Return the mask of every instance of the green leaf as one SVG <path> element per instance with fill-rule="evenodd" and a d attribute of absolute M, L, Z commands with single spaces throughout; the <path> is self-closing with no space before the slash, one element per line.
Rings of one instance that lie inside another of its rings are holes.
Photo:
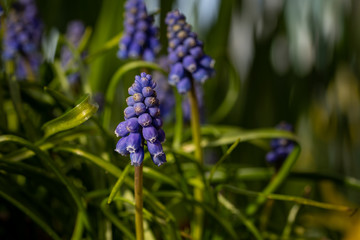
<path fill-rule="evenodd" d="M 89 95 L 85 95 L 81 102 L 72 109 L 61 116 L 46 123 L 42 127 L 45 133 L 45 138 L 46 138 L 59 132 L 67 130 L 75 127 L 79 125 L 88 120 L 91 116 L 95 114 L 98 108 L 99 107 L 89 102 Z"/>
<path fill-rule="evenodd" d="M 225 97 L 220 105 L 210 118 L 211 123 L 212 122 L 219 122 L 225 118 L 230 112 L 233 108 L 239 96 L 241 81 L 239 78 L 237 73 L 233 66 L 232 65 L 228 68 L 230 68 L 229 84 L 227 92 L 225 96 Z"/>
<path fill-rule="evenodd" d="M 240 139 L 237 139 L 235 143 L 231 145 L 231 146 L 227 151 L 216 164 L 212 167 L 208 181 L 210 183 L 214 174 L 217 169 L 221 164 L 222 162 L 226 160 L 226 159 L 237 146 L 240 142 Z"/>
<path fill-rule="evenodd" d="M 148 177 L 153 179 L 156 181 L 160 181 L 168 184 L 172 186 L 177 189 L 179 187 L 176 181 L 162 173 L 161 172 L 145 166 L 144 165 L 143 170 L 144 177 Z"/>
<path fill-rule="evenodd" d="M 310 206 L 324 209 L 336 211 L 346 212 L 351 214 L 355 212 L 357 209 L 346 206 L 320 202 L 313 200 L 301 197 L 284 195 L 280 194 L 274 194 L 272 193 L 266 194 L 263 192 L 259 192 L 251 191 L 244 189 L 240 189 L 240 188 L 229 185 L 219 185 L 216 187 L 216 191 L 219 191 L 225 189 L 229 190 L 232 192 L 239 194 L 250 196 L 254 196 L 261 197 L 267 199 L 277 200 L 282 201 L 293 202 L 302 205 Z"/>
<path fill-rule="evenodd" d="M 11 191 L 11 188 L 7 188 L 3 187 L 3 184 L 0 184 L 0 196 L 12 204 L 27 215 L 29 217 L 37 224 L 51 237 L 56 240 L 60 240 L 63 238 L 60 238 L 57 234 L 48 224 L 46 220 L 44 220 L 38 212 L 30 206 L 26 200 L 16 196 L 16 193 Z"/>
<path fill-rule="evenodd" d="M 72 153 L 92 162 L 114 176 L 118 178 L 121 176 L 122 172 L 120 169 L 111 163 L 104 160 L 94 155 L 80 149 L 66 147 L 63 147 L 54 149 L 56 151 L 63 151 Z M 175 218 L 174 217 L 161 202 L 156 199 L 150 192 L 143 188 L 144 198 L 148 200 L 148 204 L 152 206 L 155 211 L 164 216 L 169 220 L 175 222 Z M 124 182 L 127 185 L 132 188 L 134 188 L 134 184 L 132 179 L 125 177 Z"/>
<path fill-rule="evenodd" d="M 106 128 L 108 128 L 110 123 L 111 115 L 111 106 L 113 102 L 118 83 L 121 80 L 123 75 L 129 71 L 140 68 L 144 68 L 156 70 L 160 71 L 164 73 L 165 73 L 163 69 L 158 65 L 154 63 L 143 61 L 133 61 L 125 64 L 120 67 L 115 73 L 111 79 L 106 92 L 106 103 L 104 112 L 103 125 Z"/>
<path fill-rule="evenodd" d="M 229 201 L 225 198 L 222 194 L 218 193 L 218 200 L 221 205 L 222 205 L 232 213 L 238 217 L 243 223 L 249 231 L 253 234 L 256 239 L 261 240 L 263 239 L 260 233 L 253 223 L 244 216 L 239 209 L 238 209 Z"/>
<path fill-rule="evenodd" d="M 234 126 L 233 131 L 227 131 L 222 133 L 218 137 L 214 139 L 210 138 L 203 138 L 201 142 L 201 147 L 211 147 L 220 146 L 224 145 L 231 144 L 237 141 L 242 142 L 250 141 L 258 139 L 262 139 L 283 138 L 290 139 L 296 141 L 298 140 L 295 135 L 290 132 L 286 131 L 273 129 L 274 128 L 268 129 L 245 130 L 241 130 Z M 195 148 L 192 143 L 187 143 L 182 145 L 182 150 L 186 152 L 193 152 Z M 209 129 L 210 128 L 205 128 L 204 131 Z M 215 128 L 216 130 L 216 126 L 212 126 Z M 229 130 L 232 128 L 228 127 Z"/>
<path fill-rule="evenodd" d="M 300 152 L 301 151 L 299 146 L 296 146 L 288 156 L 278 172 L 277 173 L 272 180 L 262 192 L 265 195 L 272 193 L 283 183 L 289 174 L 293 165 L 294 165 L 299 156 Z M 255 213 L 258 209 L 260 205 L 264 203 L 266 199 L 266 197 L 260 196 L 258 196 L 258 198 L 250 204 L 248 206 L 246 210 L 247 215 L 251 215 Z"/>
<path fill-rule="evenodd" d="M 48 154 L 35 145 L 28 141 L 19 137 L 11 135 L 2 135 L 0 138 L 0 144 L 2 143 L 11 142 L 19 144 L 24 146 L 32 151 L 37 155 L 44 165 L 49 167 L 66 187 L 72 197 L 78 208 L 83 214 L 84 223 L 87 229 L 91 231 L 90 223 L 87 216 L 84 204 L 77 190 L 73 185 L 55 164 Z"/>
<path fill-rule="evenodd" d="M 116 195 L 117 193 L 120 189 L 124 180 L 127 175 L 129 171 L 132 166 L 131 165 L 127 165 L 123 172 L 121 174 L 112 190 L 108 199 L 108 202 L 106 203 L 110 204 Z"/>
<path fill-rule="evenodd" d="M 127 226 L 125 226 L 111 210 L 108 204 L 107 203 L 107 199 L 105 198 L 101 203 L 100 208 L 101 206 L 101 209 L 108 219 L 122 232 L 130 239 L 135 240 L 135 236 L 129 231 Z"/>

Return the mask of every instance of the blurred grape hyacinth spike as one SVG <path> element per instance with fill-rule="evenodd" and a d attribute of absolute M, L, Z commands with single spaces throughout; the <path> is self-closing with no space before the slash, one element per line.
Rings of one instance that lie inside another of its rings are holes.
<path fill-rule="evenodd" d="M 270 143 L 271 149 L 271 151 L 266 155 L 266 159 L 268 163 L 272 164 L 281 165 L 282 163 L 292 151 L 295 145 L 294 141 L 282 138 L 275 138 L 277 139 L 272 139 Z M 286 131 L 293 132 L 293 127 L 292 125 L 285 122 L 282 122 L 276 126 L 277 129 Z"/>
<path fill-rule="evenodd" d="M 67 76 L 70 84 L 76 84 L 80 82 L 80 76 L 79 72 L 73 70 L 79 67 L 74 63 L 74 57 L 72 52 L 71 51 L 68 46 L 63 46 L 61 50 L 61 64 L 64 70 L 66 71 L 70 71 L 71 73 Z M 71 44 L 76 48 L 78 47 L 85 32 L 85 28 L 84 24 L 80 21 L 75 20 L 70 22 L 67 27 L 66 36 L 67 41 Z"/>
<path fill-rule="evenodd" d="M 179 12 L 179 10 L 175 10 L 168 13 L 165 21 L 167 25 L 168 47 L 168 60 L 171 65 L 169 76 L 169 80 L 170 84 L 176 86 L 179 92 L 183 94 L 187 92 L 191 89 L 191 79 L 194 79 L 198 83 L 203 83 L 214 74 L 214 67 L 215 61 L 209 56 L 204 53 L 203 48 L 203 43 L 198 40 L 196 33 L 191 31 L 191 25 L 188 24 L 184 15 Z"/>
<path fill-rule="evenodd" d="M 158 30 L 153 24 L 154 21 L 153 16 L 149 16 L 144 2 L 143 0 L 128 0 L 125 4 L 124 29 L 124 33 L 122 38 L 119 43 L 119 50 L 117 54 L 118 58 L 122 59 L 133 58 L 141 58 L 147 61 L 154 61 L 156 55 L 160 49 L 160 44 L 158 38 L 157 39 Z"/>
<path fill-rule="evenodd" d="M 124 156 L 126 156 L 130 154 L 131 164 L 135 166 L 139 166 L 142 164 L 144 157 L 144 142 L 146 141 L 149 152 L 154 163 L 159 166 L 166 162 L 166 157 L 161 144 L 165 141 L 165 134 L 162 128 L 162 122 L 160 115 L 159 101 L 155 90 L 156 84 L 152 79 L 151 75 L 142 72 L 140 76 L 136 75 L 134 84 L 128 89 L 130 95 L 127 99 L 127 103 L 128 107 L 124 110 L 125 121 L 119 123 L 115 131 L 116 136 L 121 138 L 117 143 L 115 151 Z"/>
<path fill-rule="evenodd" d="M 30 76 L 28 75 L 36 74 L 42 61 L 42 57 L 40 52 L 41 40 L 43 29 L 43 25 L 38 16 L 38 12 L 34 0 L 18 0 L 12 4 L 11 8 L 5 22 L 5 31 L 3 41 L 3 50 L 2 57 L 5 62 L 10 60 L 14 61 L 16 69 L 16 76 L 20 79 L 31 78 L 35 76 Z"/>

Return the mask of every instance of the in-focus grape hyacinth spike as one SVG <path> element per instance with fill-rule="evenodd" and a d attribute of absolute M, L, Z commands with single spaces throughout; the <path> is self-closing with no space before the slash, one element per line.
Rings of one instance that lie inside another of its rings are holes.
<path fill-rule="evenodd" d="M 135 58 L 141 58 L 147 61 L 154 61 L 156 55 L 160 49 L 160 44 L 158 38 L 157 39 L 158 30 L 153 24 L 154 21 L 153 16 L 149 16 L 144 2 L 143 0 L 127 0 L 125 5 L 124 28 L 124 34 L 122 38 L 119 43 L 119 50 L 117 55 L 120 59 Z"/>
<path fill-rule="evenodd" d="M 267 162 L 268 162 L 272 164 L 281 164 L 287 157 L 291 152 L 293 149 L 295 145 L 294 141 L 282 138 L 275 138 L 277 139 L 272 139 L 270 143 L 271 147 L 271 152 L 267 153 L 266 158 Z M 282 130 L 293 132 L 293 128 L 292 125 L 284 122 L 282 122 L 276 126 L 277 129 Z"/>
<path fill-rule="evenodd" d="M 175 10 L 168 13 L 165 21 L 167 25 L 168 47 L 168 60 L 171 65 L 169 76 L 169 80 L 170 84 L 176 86 L 180 94 L 181 93 L 187 93 L 191 88 L 191 79 L 194 79 L 198 83 L 204 83 L 207 79 L 213 75 L 215 61 L 209 56 L 204 53 L 203 48 L 203 43 L 198 40 L 196 33 L 191 31 L 191 25 L 188 24 L 184 15 L 179 12 L 179 10 Z"/>
<path fill-rule="evenodd" d="M 148 150 L 154 163 L 159 166 L 166 162 L 166 157 L 161 144 L 165 141 L 165 134 L 162 128 L 162 122 L 160 115 L 159 101 L 155 90 L 156 84 L 152 79 L 151 75 L 142 72 L 141 75 L 135 77 L 135 81 L 128 90 L 129 96 L 126 100 L 128 106 L 124 111 L 125 121 L 120 122 L 116 128 L 115 131 L 116 136 L 121 137 L 116 146 L 115 151 L 124 156 L 130 155 L 131 165 L 138 166 L 142 164 L 144 157 L 144 144 L 146 143 Z"/>
<path fill-rule="evenodd" d="M 42 23 L 39 19 L 37 9 L 33 0 L 20 0 L 13 2 L 5 23 L 6 29 L 3 40 L 3 50 L 2 57 L 4 61 L 13 60 L 16 65 L 16 76 L 20 79 L 25 79 L 29 73 L 36 74 L 41 63 L 42 59 L 40 51 L 42 31 L 43 29 Z"/>

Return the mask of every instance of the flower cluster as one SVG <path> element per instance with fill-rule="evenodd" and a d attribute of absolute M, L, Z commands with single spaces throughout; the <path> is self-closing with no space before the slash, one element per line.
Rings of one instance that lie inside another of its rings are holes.
<path fill-rule="evenodd" d="M 157 37 L 157 28 L 153 26 L 153 16 L 148 16 L 147 11 L 145 4 L 143 0 L 128 0 L 125 5 L 125 10 L 124 31 L 125 29 L 124 35 L 120 41 L 119 46 L 119 50 L 117 55 L 120 59 L 133 58 L 142 58 L 146 61 L 154 61 L 156 53 L 160 50 L 160 45 L 159 41 Z"/>
<path fill-rule="evenodd" d="M 135 166 L 139 166 L 142 164 L 144 157 L 144 141 L 146 141 L 148 150 L 154 163 L 159 166 L 166 162 L 166 157 L 161 144 L 165 141 L 165 134 L 161 127 L 162 127 L 162 120 L 159 118 L 160 114 L 159 101 L 155 90 L 156 84 L 152 79 L 151 75 L 142 72 L 141 75 L 135 77 L 135 81 L 128 90 L 128 92 L 131 96 L 126 99 L 128 107 L 124 111 L 125 120 L 118 125 L 115 131 L 116 136 L 121 137 L 116 146 L 115 150 L 122 155 L 126 156 L 130 154 L 131 164 Z"/>
<path fill-rule="evenodd" d="M 204 83 L 214 72 L 214 67 L 215 61 L 208 55 L 204 54 L 203 47 L 203 43 L 197 39 L 197 34 L 191 31 L 191 25 L 188 24 L 184 15 L 177 10 L 175 10 L 167 14 L 166 20 L 167 28 L 167 33 L 169 41 L 168 54 L 168 60 L 171 64 L 171 68 L 169 76 L 169 80 L 170 84 L 176 86 L 180 94 L 181 93 L 187 93 L 191 88 L 191 81 L 192 77 L 197 83 Z"/>
<path fill-rule="evenodd" d="M 272 164 L 280 163 L 286 159 L 293 149 L 295 145 L 294 141 L 282 138 L 278 138 L 276 139 L 272 139 L 270 143 L 271 147 L 272 150 L 268 153 L 267 152 L 266 158 L 267 162 L 271 163 Z M 287 123 L 283 122 L 276 126 L 277 129 L 282 130 L 293 132 L 293 126 Z"/>
<path fill-rule="evenodd" d="M 43 29 L 42 24 L 37 15 L 37 9 L 33 0 L 19 0 L 13 3 L 8 16 L 5 22 L 6 28 L 5 36 L 3 40 L 3 52 L 2 57 L 5 61 L 12 60 L 16 62 L 16 74 L 18 78 L 23 79 L 27 77 L 34 77 L 28 74 L 35 74 L 40 66 L 42 58 L 40 53 L 41 39 Z"/>
<path fill-rule="evenodd" d="M 80 82 L 80 74 L 73 69 L 75 69 L 79 68 L 78 67 L 74 62 L 74 58 L 73 54 L 67 46 L 63 46 L 60 57 L 61 59 L 61 64 L 64 70 L 66 71 L 70 71 L 71 72 L 68 76 L 68 80 L 70 84 L 76 84 Z M 67 41 L 71 44 L 76 48 L 78 47 L 85 31 L 85 27 L 83 23 L 80 21 L 71 21 L 68 25 L 67 27 L 66 36 Z"/>

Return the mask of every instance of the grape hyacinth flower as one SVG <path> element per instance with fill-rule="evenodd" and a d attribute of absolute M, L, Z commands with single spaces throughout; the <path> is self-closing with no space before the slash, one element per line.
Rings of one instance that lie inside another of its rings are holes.
<path fill-rule="evenodd" d="M 5 21 L 6 30 L 4 34 L 3 45 L 3 50 L 2 57 L 5 62 L 11 60 L 15 62 L 16 70 L 16 75 L 19 79 L 34 78 L 33 74 L 37 73 L 42 60 L 40 50 L 43 25 L 39 19 L 37 9 L 33 0 L 18 0 L 12 4 L 11 9 Z"/>
<path fill-rule="evenodd" d="M 154 163 L 159 166 L 166 162 L 166 157 L 161 144 L 165 141 L 165 134 L 161 127 L 162 127 L 162 121 L 160 117 L 159 101 L 155 90 L 156 84 L 152 79 L 151 75 L 142 72 L 140 76 L 135 76 L 135 81 L 128 90 L 129 96 L 126 100 L 128 106 L 124 111 L 125 121 L 119 123 L 115 130 L 116 136 L 121 137 L 116 146 L 115 151 L 124 156 L 130 155 L 131 165 L 138 166 L 142 164 L 144 157 L 144 142 L 146 141 L 148 150 Z"/>
<path fill-rule="evenodd" d="M 272 150 L 268 153 L 267 152 L 266 158 L 267 162 L 271 164 L 277 164 L 281 165 L 282 163 L 292 151 L 295 145 L 294 141 L 282 138 L 275 138 L 277 139 L 272 139 L 270 143 L 271 147 Z M 283 122 L 276 126 L 277 129 L 282 130 L 293 132 L 293 128 L 292 125 L 284 122 Z"/>
<path fill-rule="evenodd" d="M 153 16 L 149 16 L 144 2 L 143 0 L 127 0 L 125 5 L 124 30 L 124 34 L 122 38 L 119 43 L 119 50 L 117 55 L 120 59 L 135 58 L 141 58 L 147 61 L 153 61 L 156 55 L 160 49 L 160 45 L 159 41 L 157 37 L 158 29 L 152 25 L 154 21 Z"/>
<path fill-rule="evenodd" d="M 79 72 L 73 70 L 78 68 L 74 61 L 74 57 L 72 52 L 71 51 L 68 46 L 63 46 L 61 50 L 61 54 L 60 56 L 62 68 L 66 71 L 70 71 L 71 73 L 67 76 L 69 83 L 73 85 L 76 84 L 80 83 L 80 76 Z M 80 21 L 76 20 L 70 22 L 67 27 L 66 36 L 67 41 L 71 44 L 76 48 L 78 47 L 85 32 L 85 28 L 84 24 Z"/>
<path fill-rule="evenodd" d="M 191 31 L 191 25 L 188 24 L 184 15 L 179 12 L 179 10 L 175 10 L 169 13 L 168 13 L 165 21 L 167 25 L 167 34 L 169 42 L 168 53 L 168 60 L 172 66 L 169 75 L 169 80 L 170 84 L 176 86 L 178 90 L 181 94 L 188 92 L 191 88 L 191 79 L 194 79 L 198 83 L 204 83 L 214 72 L 214 67 L 215 61 L 209 56 L 204 53 L 203 48 L 203 43 L 198 40 L 196 33 Z"/>

